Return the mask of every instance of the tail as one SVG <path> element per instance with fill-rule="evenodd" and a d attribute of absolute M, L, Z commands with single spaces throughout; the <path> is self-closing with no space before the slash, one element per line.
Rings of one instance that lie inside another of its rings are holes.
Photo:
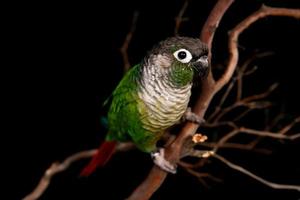
<path fill-rule="evenodd" d="M 104 166 L 111 157 L 114 152 L 117 142 L 115 141 L 106 141 L 102 143 L 98 149 L 98 151 L 93 157 L 89 164 L 81 171 L 80 176 L 88 176 L 92 174 L 96 169 L 97 167 Z"/>

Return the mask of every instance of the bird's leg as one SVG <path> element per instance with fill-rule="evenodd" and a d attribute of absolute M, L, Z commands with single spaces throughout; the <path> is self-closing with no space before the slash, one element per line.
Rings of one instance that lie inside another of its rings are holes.
<path fill-rule="evenodd" d="M 170 162 L 166 160 L 164 156 L 165 152 L 164 148 L 159 148 L 157 151 L 151 152 L 151 156 L 153 160 L 153 162 L 163 170 L 173 174 L 177 173 L 176 172 L 176 167 L 177 169 L 176 165 L 171 164 Z"/>
<path fill-rule="evenodd" d="M 201 124 L 205 122 L 205 120 L 196 114 L 192 112 L 190 107 L 189 106 L 183 115 L 182 119 L 184 120 L 182 121 L 189 121 L 194 123 Z"/>

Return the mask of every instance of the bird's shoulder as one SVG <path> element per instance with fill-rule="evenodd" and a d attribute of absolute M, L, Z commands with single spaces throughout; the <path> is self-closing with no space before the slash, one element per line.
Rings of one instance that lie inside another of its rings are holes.
<path fill-rule="evenodd" d="M 106 106 L 110 105 L 110 107 L 115 107 L 117 108 L 124 104 L 130 104 L 135 103 L 139 101 L 138 96 L 138 82 L 140 74 L 140 65 L 138 64 L 133 67 L 126 73 L 113 92 L 110 96 L 104 103 L 103 105 Z"/>

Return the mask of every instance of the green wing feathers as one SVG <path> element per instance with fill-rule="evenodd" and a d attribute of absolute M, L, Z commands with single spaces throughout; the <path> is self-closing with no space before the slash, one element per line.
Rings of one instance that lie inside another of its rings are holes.
<path fill-rule="evenodd" d="M 144 129 L 141 120 L 141 114 L 145 111 L 146 107 L 142 101 L 138 96 L 138 91 L 139 89 L 138 82 L 140 67 L 140 65 L 137 65 L 128 71 L 112 94 L 112 100 L 110 108 L 108 114 L 108 119 L 109 133 L 106 138 L 106 140 L 128 141 L 133 140 L 137 144 L 138 148 L 144 151 L 152 151 L 155 147 L 156 140 L 152 142 L 154 134 L 149 132 Z"/>

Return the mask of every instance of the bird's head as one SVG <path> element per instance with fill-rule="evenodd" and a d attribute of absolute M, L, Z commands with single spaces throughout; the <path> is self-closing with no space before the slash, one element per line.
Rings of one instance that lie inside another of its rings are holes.
<path fill-rule="evenodd" d="M 151 50 L 145 60 L 148 66 L 151 66 L 155 68 L 156 73 L 160 73 L 162 78 L 166 78 L 169 80 L 175 85 L 180 87 L 188 84 L 192 82 L 195 75 L 204 78 L 207 74 L 209 65 L 208 60 L 208 50 L 207 46 L 198 39 L 194 38 L 186 37 L 171 37 L 161 42 Z"/>

